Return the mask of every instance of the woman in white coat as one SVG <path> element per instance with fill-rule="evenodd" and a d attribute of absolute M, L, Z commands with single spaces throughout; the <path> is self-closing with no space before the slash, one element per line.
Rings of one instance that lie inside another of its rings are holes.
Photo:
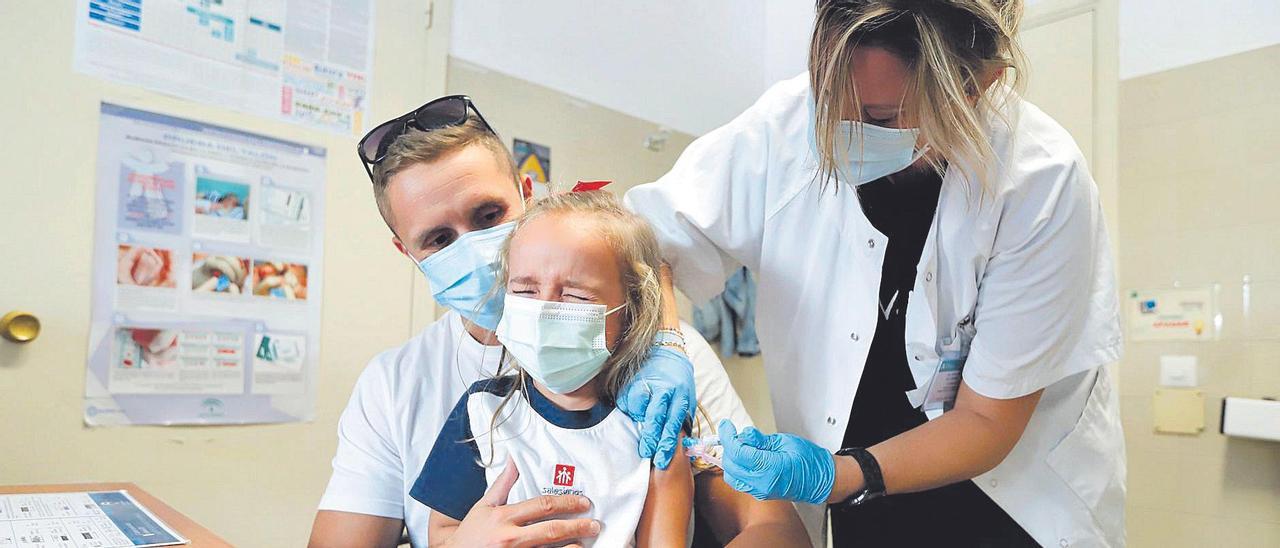
<path fill-rule="evenodd" d="M 628 192 L 627 201 L 654 223 L 680 287 L 697 302 L 717 294 L 727 276 L 743 264 L 758 276 L 758 329 L 780 435 L 722 425 L 727 483 L 758 498 L 796 500 L 816 539 L 828 504 L 835 545 L 896 546 L 1123 546 L 1124 452 L 1115 392 L 1108 371 L 1121 352 L 1114 270 L 1096 187 L 1078 146 L 1061 126 L 1016 94 L 1020 53 L 1015 38 L 1023 6 L 1020 0 L 827 0 L 819 2 L 808 73 L 777 85 L 737 119 L 694 142 L 666 177 Z"/>

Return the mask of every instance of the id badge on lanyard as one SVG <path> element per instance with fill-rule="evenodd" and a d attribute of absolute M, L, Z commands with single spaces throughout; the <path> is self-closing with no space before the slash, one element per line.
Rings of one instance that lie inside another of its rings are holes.
<path fill-rule="evenodd" d="M 954 407 L 962 377 L 962 372 L 968 353 L 962 348 L 958 337 L 952 339 L 952 343 L 944 347 L 939 365 L 930 381 L 922 408 L 924 412 L 937 411 L 948 412 Z"/>

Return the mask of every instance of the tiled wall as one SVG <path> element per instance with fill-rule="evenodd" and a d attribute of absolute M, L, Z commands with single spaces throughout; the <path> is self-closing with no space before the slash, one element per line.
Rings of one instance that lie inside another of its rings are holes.
<path fill-rule="evenodd" d="M 1280 443 L 1227 438 L 1217 432 L 1223 396 L 1280 397 L 1280 91 L 1280 45 L 1122 82 L 1120 109 L 1119 250 L 1121 290 L 1219 284 L 1223 327 L 1219 341 L 1199 343 L 1128 343 L 1121 368 L 1122 409 L 1128 445 L 1129 470 L 1128 528 L 1131 547 L 1251 546 L 1280 548 Z M 1206 395 L 1206 431 L 1193 437 L 1155 434 L 1151 400 L 1159 382 L 1159 356 L 1167 354 L 1199 356 L 1200 388 Z"/>

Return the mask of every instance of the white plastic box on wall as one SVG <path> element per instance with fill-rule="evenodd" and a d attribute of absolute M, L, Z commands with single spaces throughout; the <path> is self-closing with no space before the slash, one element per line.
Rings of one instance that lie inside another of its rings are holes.
<path fill-rule="evenodd" d="M 1230 397 L 1223 399 L 1222 418 L 1220 429 L 1224 435 L 1272 441 L 1280 441 L 1280 401 Z"/>

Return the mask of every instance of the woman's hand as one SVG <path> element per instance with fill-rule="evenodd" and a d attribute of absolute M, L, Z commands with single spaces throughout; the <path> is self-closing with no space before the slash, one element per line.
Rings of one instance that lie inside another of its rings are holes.
<path fill-rule="evenodd" d="M 691 418 L 697 404 L 692 363 L 684 354 L 666 347 L 654 347 L 641 368 L 619 396 L 617 404 L 620 409 L 635 421 L 641 423 L 641 437 L 639 451 L 640 457 L 651 458 L 654 466 L 664 470 L 669 466 L 676 450 L 682 425 Z"/>
<path fill-rule="evenodd" d="M 660 470 L 667 470 L 677 449 L 681 430 L 686 420 L 691 420 L 697 405 L 693 365 L 685 354 L 662 346 L 655 346 L 640 370 L 619 396 L 617 406 L 635 421 L 641 423 L 640 457 L 652 459 L 653 464 Z M 680 329 L 670 266 L 664 263 L 659 270 L 659 283 L 662 296 L 661 326 L 666 329 Z"/>
<path fill-rule="evenodd" d="M 789 434 L 776 434 L 766 435 L 753 427 L 748 427 L 740 434 L 730 420 L 721 420 L 718 431 L 724 451 L 722 457 L 725 481 L 733 488 L 761 500 L 783 499 L 814 504 L 826 504 L 835 480 L 835 466 L 833 456 L 825 449 L 805 439 Z"/>

